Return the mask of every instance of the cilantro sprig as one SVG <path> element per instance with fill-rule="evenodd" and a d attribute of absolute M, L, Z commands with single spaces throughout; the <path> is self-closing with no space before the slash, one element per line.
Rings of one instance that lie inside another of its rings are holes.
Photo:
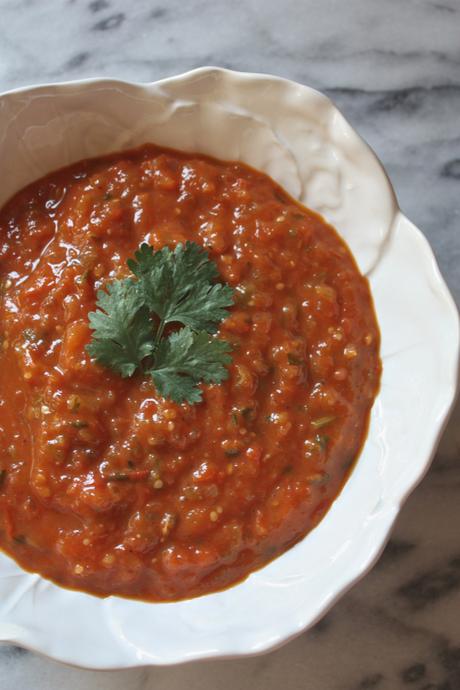
<path fill-rule="evenodd" d="M 217 267 L 203 248 L 192 242 L 176 245 L 174 250 L 165 247 L 157 251 L 145 243 L 127 263 L 134 277 L 113 281 L 97 293 L 97 309 L 88 315 L 93 338 L 86 348 L 92 358 L 123 377 L 131 377 L 137 370 L 151 377 L 159 394 L 176 402 L 198 403 L 202 398 L 200 383 L 219 383 L 227 378 L 231 347 L 227 342 L 213 337 L 220 323 L 228 314 L 227 308 L 233 304 L 233 289 L 228 285 L 216 282 L 219 275 Z M 165 335 L 165 327 L 178 323 L 184 327 Z"/>

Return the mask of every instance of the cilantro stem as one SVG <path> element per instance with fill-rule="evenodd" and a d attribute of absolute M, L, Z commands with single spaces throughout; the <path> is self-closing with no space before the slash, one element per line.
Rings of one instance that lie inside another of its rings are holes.
<path fill-rule="evenodd" d="M 154 347 L 155 351 L 157 349 L 162 338 L 166 324 L 165 320 L 161 318 L 154 340 Z"/>

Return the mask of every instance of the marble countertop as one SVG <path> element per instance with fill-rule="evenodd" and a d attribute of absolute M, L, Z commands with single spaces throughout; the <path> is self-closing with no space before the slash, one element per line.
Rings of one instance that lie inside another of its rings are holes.
<path fill-rule="evenodd" d="M 146 82 L 205 64 L 284 75 L 319 89 L 330 95 L 383 161 L 395 186 L 403 211 L 425 232 L 437 256 L 442 271 L 458 303 L 460 295 L 460 0 L 283 0 L 187 0 L 90 0 L 0 0 L 0 91 L 32 83 L 105 75 Z M 460 690 L 460 408 L 458 404 L 429 473 L 404 507 L 383 556 L 374 570 L 349 592 L 315 628 L 276 652 L 254 659 L 197 664 L 185 667 L 100 673 L 68 668 L 13 647 L 0 647 L 0 689 L 5 690 L 230 690 L 298 690 Z"/>

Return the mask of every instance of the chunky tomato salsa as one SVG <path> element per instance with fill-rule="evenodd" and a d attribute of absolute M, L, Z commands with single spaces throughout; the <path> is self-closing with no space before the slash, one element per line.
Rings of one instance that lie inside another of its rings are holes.
<path fill-rule="evenodd" d="M 361 448 L 380 377 L 379 334 L 367 280 L 359 272 L 347 246 L 321 217 L 298 204 L 267 176 L 244 165 L 147 145 L 136 150 L 84 161 L 43 178 L 16 194 L 0 211 L 0 547 L 27 570 L 37 572 L 60 584 L 100 595 L 116 594 L 152 601 L 176 600 L 219 590 L 242 579 L 296 543 L 320 521 L 340 491 Z M 152 379 L 137 373 L 124 378 L 95 360 L 87 349 L 92 336 L 88 314 L 95 310 L 98 290 L 130 274 L 127 262 L 144 242 L 157 250 L 191 241 L 205 248 L 218 269 L 220 282 L 233 287 L 233 303 L 215 335 L 231 344 L 231 356 L 226 381 L 201 384 L 202 402 L 176 402 L 160 395 Z"/>

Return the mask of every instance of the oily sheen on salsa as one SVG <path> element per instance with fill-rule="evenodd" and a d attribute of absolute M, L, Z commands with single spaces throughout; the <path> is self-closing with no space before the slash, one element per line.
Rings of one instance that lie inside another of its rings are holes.
<path fill-rule="evenodd" d="M 84 161 L 47 176 L 16 194 L 0 211 L 0 547 L 27 570 L 37 572 L 60 584 L 100 595 L 118 594 L 153 601 L 177 600 L 218 590 L 237 582 L 293 545 L 319 522 L 337 496 L 362 446 L 380 377 L 379 334 L 367 280 L 360 273 L 348 248 L 320 216 L 299 205 L 267 176 L 242 164 L 146 145 L 136 150 Z M 137 374 L 125 379 L 96 362 L 85 349 L 92 337 L 87 314 L 95 309 L 96 293 L 109 282 L 130 275 L 126 263 L 144 241 L 156 249 L 191 241 L 205 248 L 218 268 L 220 281 L 234 288 L 234 303 L 216 334 L 233 346 L 227 381 L 202 385 L 204 399 L 197 404 L 176 403 L 159 395 L 152 381 Z"/>

